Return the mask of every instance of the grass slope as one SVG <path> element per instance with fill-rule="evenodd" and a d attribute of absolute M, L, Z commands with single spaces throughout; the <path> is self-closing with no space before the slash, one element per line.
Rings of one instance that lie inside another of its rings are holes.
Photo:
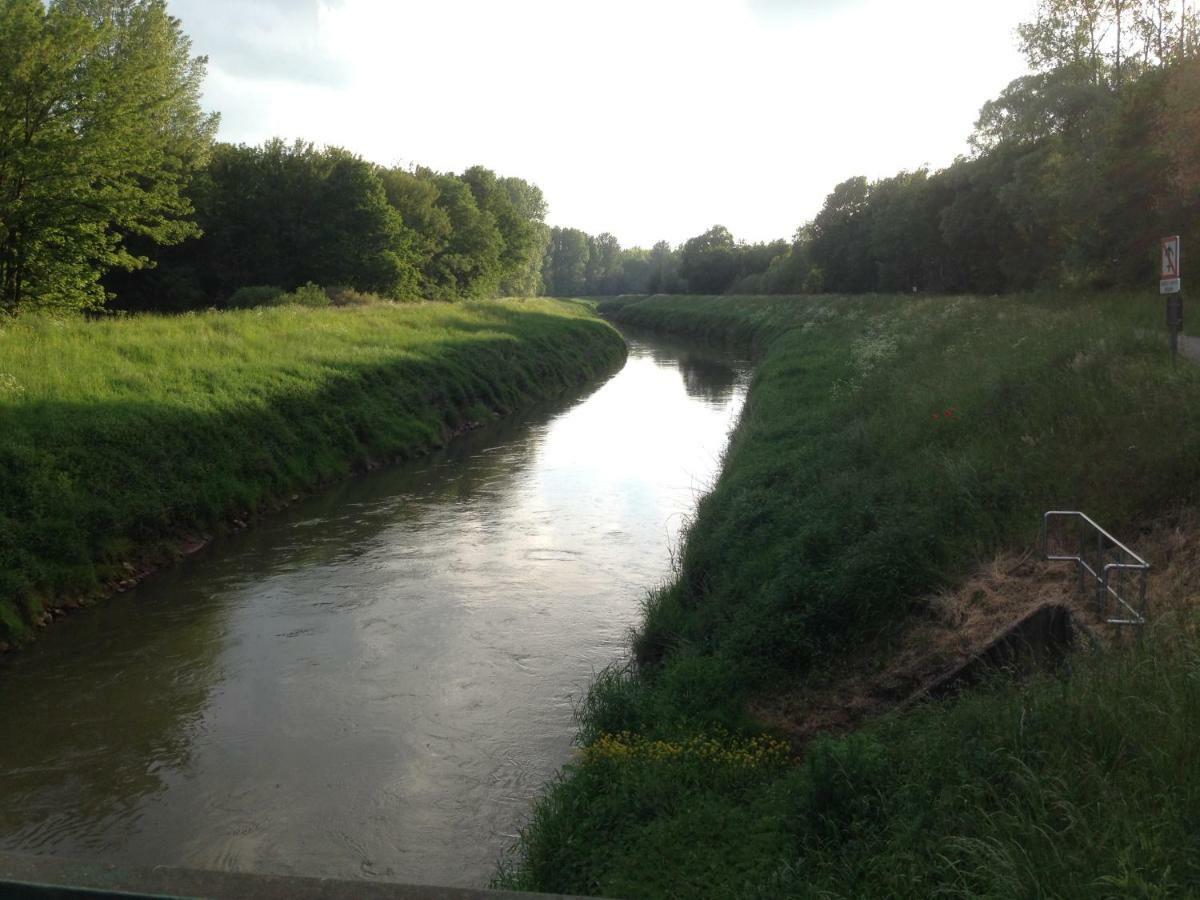
<path fill-rule="evenodd" d="M 639 668 L 602 674 L 581 709 L 583 757 L 550 788 L 497 882 L 502 886 L 618 896 L 1020 896 L 1173 895 L 1200 888 L 1200 859 L 1194 840 L 1200 797 L 1200 756 L 1189 736 L 1200 722 L 1200 652 L 1194 616 L 1136 651 L 1078 662 L 1072 674 L 1023 686 L 1002 683 L 954 705 L 937 705 L 811 746 L 798 766 L 642 751 L 647 742 L 680 749 L 709 738 L 742 749 L 759 736 L 745 712 L 748 699 L 779 684 L 815 679 L 850 649 L 880 638 L 922 610 L 922 597 L 959 579 L 975 561 L 1003 547 L 1032 545 L 1045 508 L 1083 508 L 1131 540 L 1154 517 L 1200 500 L 1200 367 L 1172 369 L 1154 329 L 1159 305 L 1146 297 L 1045 298 L 653 298 L 600 307 L 621 322 L 694 336 L 723 336 L 760 350 L 762 361 L 717 486 L 701 503 L 681 556 L 678 578 L 652 595 L 634 645 Z"/>
<path fill-rule="evenodd" d="M 426 304 L 321 310 L 295 307 L 94 322 L 26 318 L 0 323 L 0 642 L 24 640 L 48 600 L 92 593 L 127 575 L 129 566 L 160 559 L 179 538 L 253 515 L 284 498 L 372 464 L 422 453 L 472 423 L 545 397 L 610 370 L 623 358 L 624 344 L 615 331 L 578 304 L 541 300 L 457 304 Z"/>

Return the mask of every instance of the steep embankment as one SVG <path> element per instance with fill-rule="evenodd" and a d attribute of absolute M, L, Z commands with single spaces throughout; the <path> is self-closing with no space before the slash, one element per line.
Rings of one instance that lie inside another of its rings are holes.
<path fill-rule="evenodd" d="M 95 322 L 27 318 L 0 323 L 0 643 L 23 640 L 50 605 L 111 590 L 214 530 L 241 524 L 257 513 L 348 472 L 426 451 L 479 421 L 549 396 L 614 368 L 625 355 L 619 334 L 576 304 L 541 300 L 457 304 L 430 304 L 318 310 L 296 307 Z"/>
<path fill-rule="evenodd" d="M 1144 528 L 1200 501 L 1200 411 L 1190 399 L 1200 384 L 1200 368 L 1171 369 L 1161 342 L 1147 333 L 1159 311 L 1151 298 L 653 298 L 606 307 L 619 322 L 697 336 L 725 337 L 760 350 L 760 368 L 716 489 L 702 501 L 682 552 L 678 579 L 653 594 L 634 646 L 640 668 L 602 674 L 581 709 L 583 755 L 538 805 L 515 859 L 499 880 L 506 886 L 618 896 L 926 896 L 937 893 L 1057 896 L 1200 886 L 1200 860 L 1190 847 L 1200 800 L 1200 754 L 1188 736 L 1200 723 L 1196 618 L 1185 609 L 1140 648 L 1073 661 L 1071 673 L 1018 686 L 1001 683 L 952 705 L 929 705 L 805 747 L 801 761 L 784 762 L 749 711 L 804 714 L 805 706 L 778 701 L 838 685 L 848 661 L 877 666 L 947 605 L 936 598 L 1001 551 L 1031 548 L 1047 508 L 1083 508 L 1136 544 Z M 1174 593 L 1194 594 L 1197 586 L 1181 575 Z M 981 588 L 962 602 L 989 602 Z"/>

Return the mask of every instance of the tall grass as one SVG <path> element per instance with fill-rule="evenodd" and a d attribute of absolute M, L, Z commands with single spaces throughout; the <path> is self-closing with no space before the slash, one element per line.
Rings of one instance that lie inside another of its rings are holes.
<path fill-rule="evenodd" d="M 847 897 L 1184 897 L 1200 893 L 1200 857 L 1195 843 L 1200 820 L 1200 749 L 1193 737 L 1200 725 L 1200 643 L 1192 638 L 1152 642 L 1115 656 L 1075 659 L 1070 673 L 1017 686 L 998 681 L 952 703 L 931 704 L 903 716 L 888 717 L 844 738 L 819 740 L 797 765 L 779 766 L 745 756 L 735 761 L 588 752 L 548 791 L 523 834 L 519 858 L 503 871 L 497 883 L 507 887 L 619 897 Z"/>
<path fill-rule="evenodd" d="M 751 684 L 806 670 L 826 653 L 872 637 L 917 609 L 922 595 L 952 583 L 972 562 L 1005 546 L 1033 544 L 1044 509 L 1080 508 L 1124 534 L 1135 530 L 1168 507 L 1200 501 L 1200 407 L 1191 401 L 1200 385 L 1200 367 L 1172 368 L 1159 337 L 1138 325 L 1154 299 L 1058 300 L 1048 298 L 881 298 L 737 301 L 727 310 L 714 300 L 695 310 L 689 298 L 659 298 L 625 308 L 618 318 L 644 326 L 671 314 L 705 325 L 744 312 L 752 337 L 765 334 L 769 343 L 717 488 L 702 502 L 682 555 L 681 578 L 655 597 L 636 645 L 643 663 L 656 663 L 668 650 L 683 649 L 725 661 L 724 669 Z"/>
<path fill-rule="evenodd" d="M 745 709 L 755 693 L 818 676 L 849 650 L 922 613 L 922 597 L 957 581 L 975 561 L 1002 548 L 1033 545 L 1045 508 L 1082 508 L 1132 541 L 1156 517 L 1200 501 L 1200 367 L 1170 365 L 1159 328 L 1157 297 L 1023 298 L 651 298 L 605 309 L 618 321 L 757 347 L 762 361 L 717 486 L 701 503 L 682 552 L 678 578 L 653 594 L 634 642 L 638 668 L 601 675 L 581 709 L 581 743 L 588 747 L 616 732 L 678 743 L 716 732 L 748 739 L 757 732 Z M 801 765 L 733 778 L 631 762 L 599 765 L 586 755 L 549 790 L 498 882 L 505 886 L 620 896 L 1158 896 L 1200 890 L 1200 859 L 1194 844 L 1200 775 L 1190 735 L 1197 724 L 1200 646 L 1193 635 L 1174 644 L 1152 641 L 1127 655 L 1077 661 L 1073 674 L 1024 686 L 1001 682 L 956 704 L 934 706 L 810 748 Z"/>
<path fill-rule="evenodd" d="M 0 642 L 24 639 L 47 601 L 95 591 L 148 561 L 161 558 L 179 538 L 243 519 L 298 491 L 306 491 L 358 468 L 425 451 L 468 425 L 549 395 L 610 369 L 624 356 L 623 343 L 615 331 L 574 304 L 529 300 L 455 305 L 426 304 L 337 309 L 279 308 L 94 322 L 25 318 L 0 323 Z"/>

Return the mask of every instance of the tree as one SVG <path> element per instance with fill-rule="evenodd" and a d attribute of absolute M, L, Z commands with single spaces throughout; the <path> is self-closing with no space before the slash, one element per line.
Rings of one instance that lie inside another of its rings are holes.
<path fill-rule="evenodd" d="M 526 226 L 523 240 L 516 252 L 509 251 L 513 261 L 501 283 L 500 293 L 507 296 L 533 296 L 542 293 L 544 286 L 541 274 L 541 267 L 550 239 L 550 229 L 545 223 L 546 203 L 540 187 L 515 177 L 500 178 L 500 186 L 507 192 L 514 212 Z"/>
<path fill-rule="evenodd" d="M 395 299 L 413 298 L 418 294 L 419 284 L 413 234 L 405 226 L 402 218 L 388 202 L 385 190 L 373 165 L 340 148 L 327 148 L 323 154 L 323 172 L 318 186 L 311 196 L 313 233 L 317 236 L 310 253 L 311 274 L 304 278 L 326 286 L 343 285 Z"/>
<path fill-rule="evenodd" d="M 1033 22 L 1020 25 L 1018 31 L 1021 41 L 1021 47 L 1032 69 L 1040 71 L 1069 68 L 1098 86 L 1104 78 L 1104 58 L 1103 45 L 1109 33 L 1110 24 L 1107 15 L 1109 3 L 1105 0 L 1040 0 L 1037 18 Z"/>
<path fill-rule="evenodd" d="M 547 232 L 544 224 L 545 204 L 540 189 L 518 178 L 499 179 L 492 170 L 476 165 L 462 174 L 462 179 L 470 188 L 479 209 L 493 218 L 500 237 L 498 292 L 502 294 L 536 294 L 541 290 L 540 264 L 546 248 Z"/>
<path fill-rule="evenodd" d="M 375 167 L 339 147 L 319 150 L 302 140 L 289 145 L 275 138 L 260 147 L 220 145 L 192 188 L 197 216 L 206 236 L 179 248 L 200 276 L 206 293 L 220 303 L 240 288 L 254 285 L 273 285 L 290 290 L 311 281 L 326 286 L 343 285 L 393 298 L 411 297 L 419 292 L 419 252 L 414 234 L 391 203 Z"/>
<path fill-rule="evenodd" d="M 434 175 L 434 183 L 438 190 L 437 204 L 448 216 L 451 226 L 450 238 L 444 247 L 436 253 L 430 264 L 430 282 L 434 287 L 431 297 L 437 299 L 477 298 L 496 295 L 503 275 L 501 260 L 505 245 L 503 236 L 492 213 L 480 207 L 470 186 L 463 180 L 451 174 Z"/>
<path fill-rule="evenodd" d="M 623 248 L 621 259 L 621 273 L 619 293 L 628 294 L 640 294 L 647 293 L 655 266 L 651 256 L 651 251 L 639 247 Z"/>
<path fill-rule="evenodd" d="M 1168 206 L 1164 199 L 1169 197 L 1181 207 L 1175 210 L 1163 209 L 1162 227 L 1168 230 L 1200 225 L 1200 147 L 1196 139 L 1200 123 L 1200 59 L 1193 59 L 1174 69 L 1166 85 L 1166 97 L 1158 132 L 1161 137 L 1161 144 L 1170 161 L 1169 165 L 1160 168 L 1159 172 L 1167 171 L 1172 182 L 1167 190 L 1160 189 L 1155 193 L 1160 199 L 1160 206 Z M 1200 232 L 1194 232 L 1193 240 L 1200 236 Z"/>
<path fill-rule="evenodd" d="M 587 291 L 587 278 L 590 255 L 590 239 L 586 233 L 578 229 L 556 227 L 551 229 L 549 242 L 543 264 L 542 273 L 546 291 L 552 296 L 567 297 L 584 295 Z"/>
<path fill-rule="evenodd" d="M 809 257 L 810 231 L 807 227 L 802 227 L 796 231 L 792 244 L 783 252 L 772 259 L 764 275 L 764 287 L 766 292 L 772 294 L 795 294 L 812 292 L 814 285 L 812 262 Z"/>
<path fill-rule="evenodd" d="M 685 242 L 680 255 L 680 273 L 687 283 L 688 291 L 693 293 L 720 294 L 732 285 L 739 275 L 735 240 L 727 228 L 717 224 L 705 232 Z"/>
<path fill-rule="evenodd" d="M 178 21 L 167 14 L 164 0 L 9 0 L 0 0 L 0 308 L 11 313 L 28 308 L 86 309 L 101 306 L 107 297 L 99 279 L 109 268 L 136 269 L 150 264 L 147 255 L 130 250 L 130 237 L 161 245 L 175 244 L 198 233 L 185 191 L 193 171 L 206 161 L 218 119 L 201 111 L 198 100 L 207 60 L 190 56 L 190 44 Z"/>
<path fill-rule="evenodd" d="M 673 249 L 667 241 L 661 241 L 654 244 L 650 251 L 651 272 L 646 290 L 651 293 L 682 293 L 686 287 L 679 273 L 679 251 Z"/>
<path fill-rule="evenodd" d="M 870 189 L 871 226 L 866 250 L 875 263 L 877 287 L 883 292 L 906 291 L 915 288 L 926 289 L 930 283 L 929 272 L 939 239 L 936 211 L 928 207 L 928 171 L 921 169 L 914 172 L 902 172 L 895 176 L 874 182 Z"/>
<path fill-rule="evenodd" d="M 418 296 L 436 297 L 440 287 L 434 265 L 435 258 L 447 248 L 453 235 L 453 227 L 449 214 L 438 202 L 440 196 L 434 173 L 428 169 L 418 168 L 412 171 L 395 168 L 378 171 L 388 202 L 400 215 L 404 225 L 412 237 L 412 260 L 416 271 Z"/>
<path fill-rule="evenodd" d="M 614 295 L 619 293 L 622 271 L 622 250 L 618 239 L 610 233 L 606 232 L 589 239 L 589 253 L 587 271 L 587 293 L 595 295 Z"/>
<path fill-rule="evenodd" d="M 866 251 L 871 230 L 868 201 L 869 185 L 865 177 L 859 176 L 845 181 L 837 185 L 812 223 L 811 260 L 824 274 L 824 288 L 836 292 L 861 292 L 873 290 L 876 284 L 876 270 Z"/>

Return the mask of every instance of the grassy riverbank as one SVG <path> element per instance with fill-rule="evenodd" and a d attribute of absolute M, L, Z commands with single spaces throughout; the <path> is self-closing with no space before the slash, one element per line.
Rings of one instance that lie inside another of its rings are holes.
<path fill-rule="evenodd" d="M 1069 675 L 1016 686 L 999 682 L 967 699 L 876 722 L 847 737 L 821 739 L 790 765 L 755 750 L 761 730 L 747 712 L 752 700 L 780 689 L 818 683 L 857 647 L 883 645 L 926 612 L 929 598 L 999 550 L 1033 547 L 1043 510 L 1082 507 L 1136 544 L 1144 527 L 1200 503 L 1200 367 L 1170 368 L 1157 328 L 1157 297 L 1043 298 L 653 298 L 600 305 L 618 321 L 683 334 L 731 339 L 759 351 L 762 362 L 717 487 L 701 504 L 681 554 L 677 580 L 652 594 L 634 644 L 639 668 L 602 674 L 581 709 L 583 755 L 538 805 L 519 852 L 499 880 L 506 886 L 617 896 L 1177 895 L 1200 887 L 1200 860 L 1193 848 L 1200 798 L 1200 755 L 1190 737 L 1200 723 L 1200 653 L 1194 613 L 1181 613 L 1139 649 L 1074 661 Z M 714 739 L 723 751 L 704 754 L 687 749 Z"/>
<path fill-rule="evenodd" d="M 426 451 L 473 424 L 560 392 L 616 367 L 625 350 L 617 332 L 575 303 L 540 300 L 333 309 L 280 308 L 95 322 L 24 318 L 0 323 L 0 643 L 24 640 L 49 604 L 96 594 L 167 558 L 179 547 L 353 471 Z"/>

